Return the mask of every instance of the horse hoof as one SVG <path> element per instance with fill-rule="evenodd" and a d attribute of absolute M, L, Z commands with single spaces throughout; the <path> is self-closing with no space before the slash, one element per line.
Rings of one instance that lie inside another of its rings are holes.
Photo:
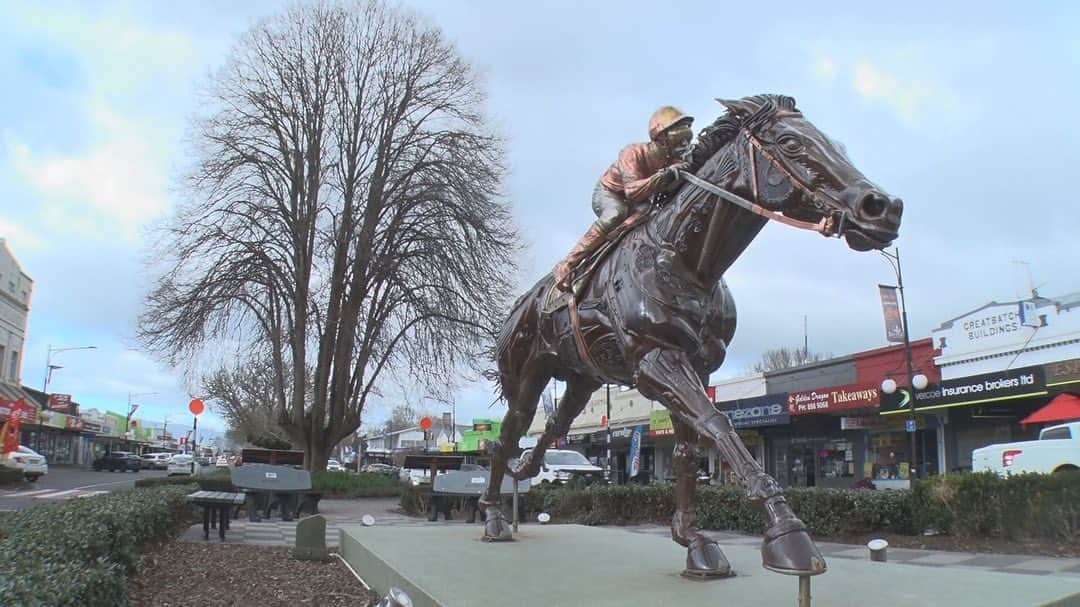
<path fill-rule="evenodd" d="M 819 575 L 826 571 L 826 564 L 825 559 L 804 528 L 784 532 L 772 533 L 773 529 L 767 531 L 765 540 L 761 549 L 764 567 L 775 572 L 790 575 L 808 576 Z"/>
<path fill-rule="evenodd" d="M 501 513 L 494 513 L 489 510 L 485 524 L 485 528 L 483 540 L 487 542 L 492 542 L 509 541 L 513 540 L 512 528 Z"/>
<path fill-rule="evenodd" d="M 512 478 L 519 481 L 529 479 L 535 477 L 539 470 L 538 466 L 533 466 L 531 462 L 531 451 L 526 451 L 513 465 L 509 466 L 507 474 Z"/>
<path fill-rule="evenodd" d="M 702 578 L 725 577 L 732 574 L 730 564 L 716 542 L 707 538 L 701 538 L 692 540 L 687 552 L 686 569 L 682 574 L 686 577 Z"/>

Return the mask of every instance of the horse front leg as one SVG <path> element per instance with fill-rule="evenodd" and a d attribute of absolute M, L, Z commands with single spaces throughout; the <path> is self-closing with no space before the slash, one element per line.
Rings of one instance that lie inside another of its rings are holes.
<path fill-rule="evenodd" d="M 508 410 L 503 421 L 499 438 L 492 447 L 491 467 L 487 487 L 477 504 L 486 516 L 483 541 L 509 541 L 513 539 L 512 526 L 503 511 L 501 490 L 503 478 L 507 467 L 507 462 L 511 455 L 517 455 L 519 440 L 532 422 L 540 395 L 550 376 L 535 364 L 524 380 L 516 388 L 513 398 L 508 399 Z"/>
<path fill-rule="evenodd" d="M 694 577 L 721 577 L 730 575 L 731 568 L 718 543 L 693 526 L 697 487 L 696 476 L 698 459 L 697 444 L 697 435 L 688 424 L 681 421 L 677 416 L 673 416 L 672 421 L 676 442 L 673 455 L 673 462 L 677 475 L 676 496 L 676 509 L 671 524 L 672 537 L 675 542 L 687 548 L 686 568 L 684 575 Z"/>
<path fill-rule="evenodd" d="M 657 348 L 646 354 L 638 365 L 637 382 L 639 391 L 647 397 L 661 402 L 673 413 L 691 425 L 695 431 L 713 441 L 745 488 L 747 496 L 762 507 L 768 522 L 762 549 L 763 567 L 777 572 L 794 575 L 817 575 L 825 572 L 826 564 L 823 556 L 809 536 L 805 524 L 794 515 L 778 483 L 764 471 L 743 445 L 727 416 L 717 411 L 706 396 L 702 383 L 684 352 Z"/>

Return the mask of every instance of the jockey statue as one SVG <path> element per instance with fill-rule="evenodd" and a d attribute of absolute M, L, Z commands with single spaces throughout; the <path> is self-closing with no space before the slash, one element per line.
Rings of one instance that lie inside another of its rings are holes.
<path fill-rule="evenodd" d="M 622 149 L 617 159 L 603 174 L 594 189 L 592 197 L 592 207 L 598 218 L 565 258 L 554 267 L 553 274 L 557 285 L 564 290 L 570 290 L 570 277 L 577 265 L 609 238 L 620 234 L 622 230 L 614 230 L 641 204 L 646 203 L 655 194 L 673 187 L 678 180 L 678 171 L 687 167 L 681 156 L 687 149 L 693 136 L 691 125 L 694 120 L 673 106 L 664 106 L 654 112 L 649 121 L 649 143 L 631 143 Z"/>

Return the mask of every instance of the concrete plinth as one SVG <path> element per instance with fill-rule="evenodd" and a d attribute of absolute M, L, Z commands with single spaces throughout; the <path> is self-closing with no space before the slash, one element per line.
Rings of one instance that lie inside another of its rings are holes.
<path fill-rule="evenodd" d="M 744 546 L 723 546 L 737 576 L 709 582 L 690 581 L 679 576 L 685 561 L 685 550 L 668 539 L 652 535 L 575 525 L 523 526 L 512 543 L 481 543 L 481 526 L 450 525 L 414 527 L 383 526 L 342 528 L 340 546 L 343 557 L 381 595 L 394 585 L 407 592 L 416 607 L 450 607 L 512 605 L 518 607 L 585 606 L 738 605 L 744 607 L 772 607 L 796 604 L 799 579 L 762 570 L 759 550 Z M 1046 604 L 1080 593 L 1077 580 L 971 570 L 831 559 L 828 573 L 812 578 L 812 605 L 823 607 L 924 607 L 968 605 L 987 607 Z"/>

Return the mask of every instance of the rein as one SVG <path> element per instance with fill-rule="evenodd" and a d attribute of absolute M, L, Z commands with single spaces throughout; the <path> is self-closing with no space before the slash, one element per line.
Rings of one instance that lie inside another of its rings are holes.
<path fill-rule="evenodd" d="M 756 163 L 756 152 L 760 152 L 773 166 L 785 174 L 794 187 L 798 188 L 814 200 L 820 208 L 825 207 L 818 194 L 794 176 L 767 151 L 759 140 L 747 130 L 743 129 L 743 133 L 750 148 L 750 155 L 754 201 L 748 200 L 730 191 L 724 189 L 689 172 L 680 170 L 678 174 L 689 183 L 755 214 L 777 222 L 797 228 L 817 232 L 825 236 L 840 236 L 843 230 L 844 214 L 838 211 L 839 221 L 835 220 L 833 215 L 825 215 L 816 223 L 797 220 L 769 210 L 759 203 L 758 173 Z"/>

